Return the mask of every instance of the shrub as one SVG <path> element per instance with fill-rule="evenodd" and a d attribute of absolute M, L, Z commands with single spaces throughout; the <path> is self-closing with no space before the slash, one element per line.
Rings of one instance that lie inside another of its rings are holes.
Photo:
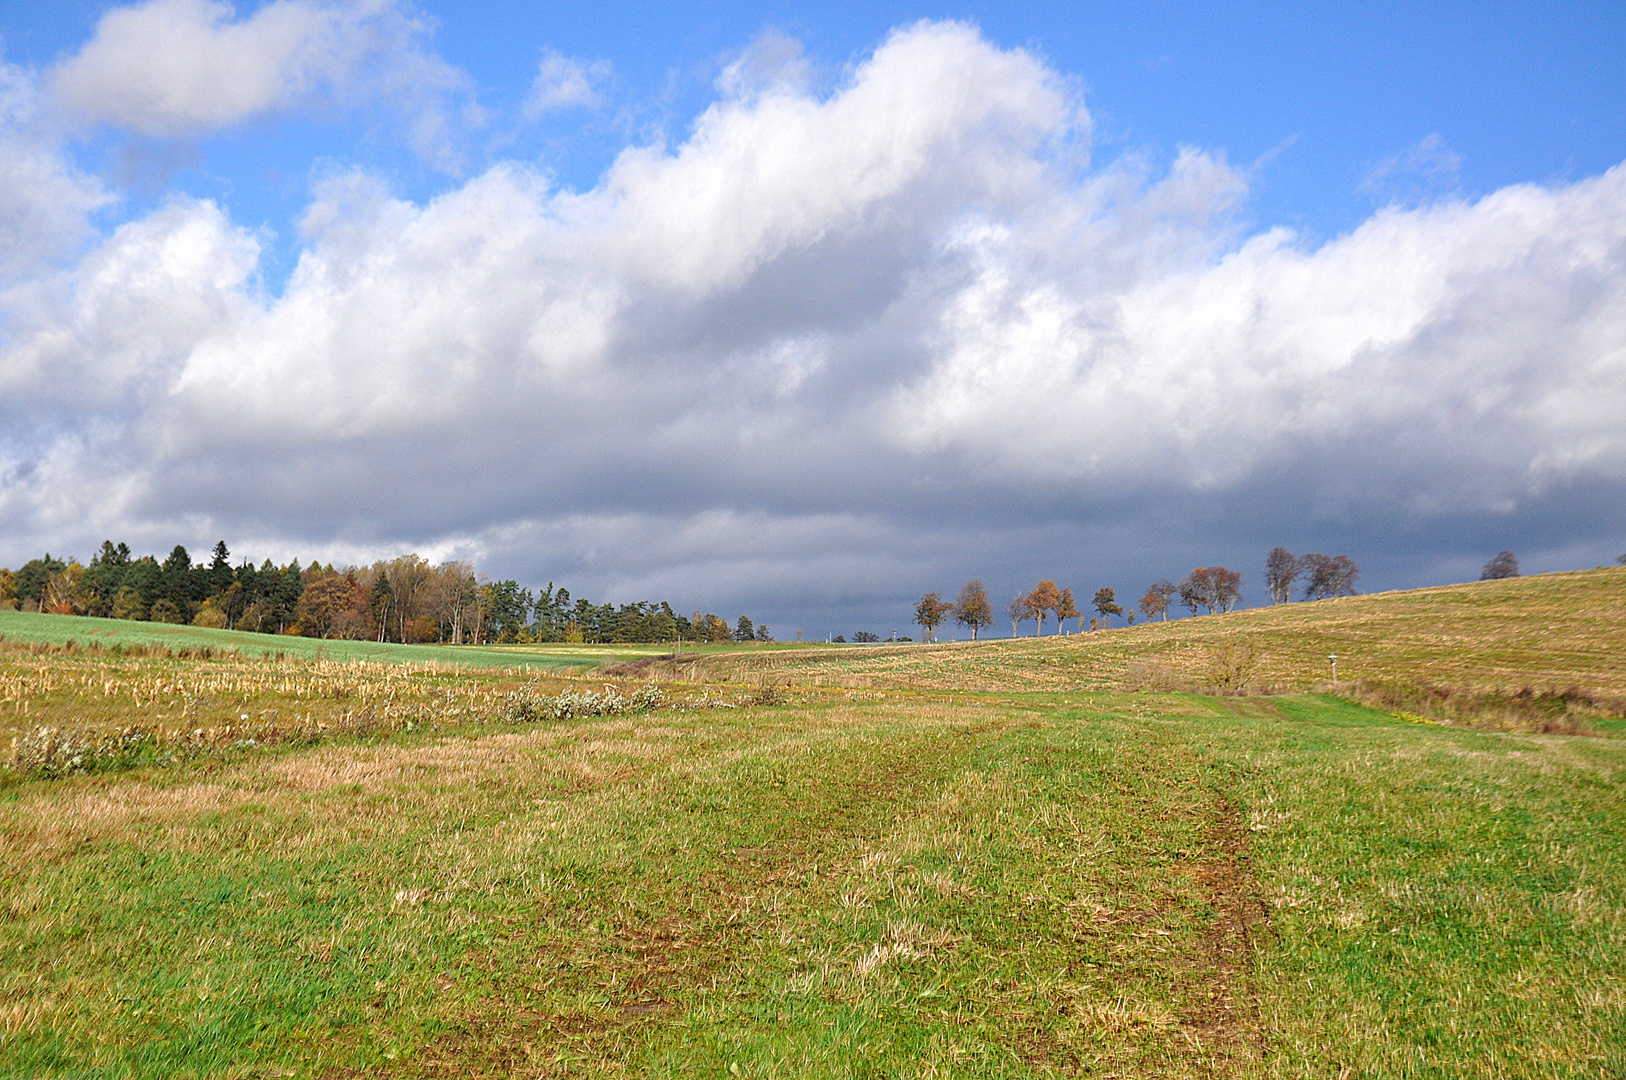
<path fill-rule="evenodd" d="M 127 586 L 121 586 L 114 597 L 110 613 L 112 618 L 124 620 L 142 620 L 147 618 L 147 611 L 141 600 L 140 594 Z"/>
<path fill-rule="evenodd" d="M 149 618 L 152 622 L 176 624 L 184 624 L 187 620 L 176 604 L 168 599 L 160 599 L 153 604 L 150 610 Z"/>
<path fill-rule="evenodd" d="M 1244 694 L 1260 665 L 1260 659 L 1251 643 L 1245 642 L 1235 643 L 1227 642 L 1211 648 L 1210 653 L 1209 682 L 1219 693 Z"/>
<path fill-rule="evenodd" d="M 200 627 L 222 629 L 226 627 L 227 622 L 225 614 L 211 603 L 206 601 L 201 607 L 192 621 L 192 625 Z"/>

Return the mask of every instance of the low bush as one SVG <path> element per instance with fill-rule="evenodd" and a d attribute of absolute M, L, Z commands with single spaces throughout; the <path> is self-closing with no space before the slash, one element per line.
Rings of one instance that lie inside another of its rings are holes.
<path fill-rule="evenodd" d="M 1344 692 L 1347 697 L 1411 721 L 1421 719 L 1468 727 L 1531 733 L 1580 735 L 1597 734 L 1590 721 L 1601 719 L 1626 719 L 1626 700 L 1604 696 L 1577 686 L 1541 690 L 1528 686 L 1516 691 L 1463 689 L 1444 685 L 1417 684 L 1395 681 L 1359 680 Z"/>

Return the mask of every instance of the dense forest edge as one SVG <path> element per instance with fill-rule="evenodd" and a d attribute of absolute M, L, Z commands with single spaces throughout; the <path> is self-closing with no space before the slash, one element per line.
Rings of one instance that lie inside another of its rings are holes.
<path fill-rule="evenodd" d="M 490 581 L 465 560 L 433 564 L 416 554 L 340 569 L 315 562 L 303 567 L 297 558 L 280 567 L 267 558 L 258 568 L 245 559 L 234 566 L 224 540 L 214 546 L 210 560 L 194 562 L 185 546 L 177 545 L 161 563 L 154 555 L 135 557 L 127 544 L 106 541 L 88 565 L 46 554 L 13 571 L 0 568 L 0 610 L 19 610 L 353 641 L 455 644 L 726 642 L 772 641 L 770 629 L 741 614 L 732 627 L 717 615 L 696 610 L 686 617 L 664 601 L 595 604 L 551 583 L 536 594 L 513 579 Z"/>

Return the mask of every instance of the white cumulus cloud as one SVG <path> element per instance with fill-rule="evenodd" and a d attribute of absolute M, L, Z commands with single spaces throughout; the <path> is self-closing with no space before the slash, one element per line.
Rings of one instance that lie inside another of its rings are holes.
<path fill-rule="evenodd" d="M 393 0 L 274 0 L 241 19 L 232 5 L 216 0 L 147 0 L 105 12 L 88 44 L 49 72 L 49 85 L 59 104 L 83 119 L 147 136 L 167 137 L 200 135 L 319 100 L 384 90 L 413 98 L 459 85 L 460 76 L 417 45 L 424 28 Z"/>
<path fill-rule="evenodd" d="M 18 67 L 0 62 L 0 281 L 39 273 L 49 260 L 66 255 L 92 235 L 87 215 L 112 201 L 110 193 L 64 158 L 59 138 L 41 121 L 39 93 L 34 77 Z"/>
<path fill-rule="evenodd" d="M 1626 166 L 1561 188 L 1511 187 L 1479 200 L 1381 212 L 1348 235 L 1309 250 L 1280 230 L 1250 238 L 1219 258 L 1141 266 L 1105 291 L 1085 286 L 1104 261 L 1091 252 L 1095 221 L 1034 266 L 1031 233 L 985 229 L 963 245 L 971 277 L 942 310 L 937 362 L 928 375 L 899 390 L 893 409 L 906 446 L 956 446 L 1008 472 L 1072 478 L 1138 478 L 1155 469 L 1199 486 L 1236 482 L 1268 463 L 1334 443 L 1358 444 L 1363 459 L 1401 447 L 1386 468 L 1403 470 L 1419 445 L 1439 481 L 1476 472 L 1505 497 L 1514 497 L 1572 469 L 1626 479 L 1626 427 L 1608 418 L 1626 404 Z M 1032 427 L 1017 441 L 1006 434 L 1025 423 Z"/>
<path fill-rule="evenodd" d="M 1163 168 L 1133 159 L 1087 166 L 1088 114 L 1068 82 L 1027 51 L 999 49 L 963 24 L 924 23 L 895 32 L 828 94 L 782 82 L 715 101 L 679 146 L 629 146 L 591 191 L 561 191 L 527 165 L 505 162 L 423 204 L 397 198 L 384 180 L 357 172 L 325 181 L 306 212 L 298 267 L 274 294 L 259 285 L 256 238 L 212 202 L 180 200 L 112 231 L 84 260 L 3 294 L 0 513 L 11 549 L 32 552 L 76 521 L 87 541 L 188 530 L 386 552 L 408 547 L 488 553 L 548 575 L 558 566 L 604 585 L 817 598 L 821 568 L 855 582 L 897 581 L 971 557 L 1015 566 L 1029 546 L 1100 543 L 1144 551 L 1148 532 L 1184 553 L 1201 521 L 1228 519 L 1233 538 L 1358 508 L 1369 520 L 1457 522 L 1537 514 L 1567 491 L 1620 499 L 1626 478 L 1626 166 L 1590 179 L 1381 211 L 1348 234 L 1320 244 L 1238 225 L 1249 181 L 1217 153 L 1188 149 Z"/>

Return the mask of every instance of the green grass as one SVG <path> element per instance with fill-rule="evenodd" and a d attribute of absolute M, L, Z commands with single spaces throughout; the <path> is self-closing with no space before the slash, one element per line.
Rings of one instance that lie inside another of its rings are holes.
<path fill-rule="evenodd" d="M 1171 696 L 1094 696 L 1015 704 L 918 701 L 691 714 L 270 755 L 232 764 L 24 785 L 5 795 L 0 1060 L 13 1076 L 339 1075 L 543 1075 L 576 1070 L 610 1075 L 1031 1076 L 1098 1071 L 1155 1075 L 1366 1076 L 1599 1076 L 1625 1069 L 1626 845 L 1620 777 L 1626 749 L 1615 741 L 1485 734 L 1403 724 L 1331 699 L 1217 700 Z"/>
<path fill-rule="evenodd" d="M 365 641 L 328 640 L 188 626 L 73 616 L 0 611 L 0 639 L 19 643 L 60 645 L 72 640 L 83 646 L 94 644 L 109 648 L 114 646 L 228 650 L 247 656 L 272 656 L 413 665 L 427 664 L 485 668 L 542 669 L 588 669 L 672 652 L 670 645 L 406 645 Z M 690 651 L 710 653 L 735 647 L 709 646 Z"/>
<path fill-rule="evenodd" d="M 693 709 L 531 726 L 503 726 L 500 705 L 512 687 L 595 685 L 569 673 L 426 669 L 296 658 L 187 659 L 0 650 L 0 709 L 35 720 L 178 709 L 235 711 L 247 694 L 265 711 L 429 709 L 448 719 L 441 729 L 201 757 L 175 766 L 45 780 L 13 777 L 0 800 L 0 1077 L 875 1076 L 1597 1077 L 1626 1075 L 1626 740 L 1482 732 L 1406 722 L 1324 693 L 1232 698 L 1165 692 L 922 689 L 793 687 L 779 706 Z"/>

